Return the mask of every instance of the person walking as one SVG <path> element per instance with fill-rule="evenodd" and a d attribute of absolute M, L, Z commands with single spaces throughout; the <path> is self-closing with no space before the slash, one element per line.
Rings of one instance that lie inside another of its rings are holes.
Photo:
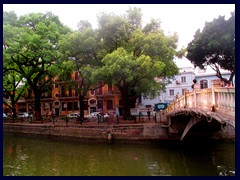
<path fill-rule="evenodd" d="M 153 118 L 156 124 L 156 112 L 154 108 L 152 115 L 153 115 Z"/>
<path fill-rule="evenodd" d="M 101 122 L 101 114 L 99 113 L 97 114 L 98 124 Z"/>
<path fill-rule="evenodd" d="M 53 110 L 51 113 L 53 125 L 55 122 L 54 123 L 55 115 L 55 114 Z"/>
<path fill-rule="evenodd" d="M 113 112 L 114 116 L 115 120 L 116 120 L 116 124 L 118 124 L 118 115 L 114 110 L 114 114 Z"/>
<path fill-rule="evenodd" d="M 150 110 L 148 109 L 147 113 L 149 121 L 150 121 Z"/>

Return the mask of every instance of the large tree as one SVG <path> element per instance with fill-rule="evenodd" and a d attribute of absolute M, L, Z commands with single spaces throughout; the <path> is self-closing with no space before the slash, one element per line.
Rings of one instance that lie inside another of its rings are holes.
<path fill-rule="evenodd" d="M 52 67 L 55 65 L 59 58 L 58 46 L 58 42 L 60 35 L 68 32 L 70 30 L 68 28 L 62 25 L 57 16 L 56 16 L 51 13 L 41 14 L 43 13 L 33 13 L 21 16 L 17 20 L 13 13 L 4 12 L 3 35 L 3 47 L 4 73 L 8 73 L 10 71 L 14 71 L 22 75 L 20 76 L 25 79 L 27 84 L 30 86 L 34 93 L 35 107 L 36 117 L 41 119 L 41 106 L 40 102 L 41 94 L 48 89 L 53 77 L 57 74 L 56 69 Z"/>
<path fill-rule="evenodd" d="M 95 76 L 94 71 L 98 69 L 98 68 L 101 63 L 100 59 L 98 57 L 97 52 L 99 48 L 98 43 L 96 39 L 96 32 L 92 29 L 91 24 L 87 21 L 80 21 L 78 24 L 78 30 L 73 32 L 69 33 L 61 38 L 59 45 L 59 49 L 62 54 L 62 61 L 68 64 L 67 66 L 71 67 L 71 73 L 77 73 L 77 79 L 74 80 L 69 78 L 65 80 L 69 87 L 74 87 L 75 91 L 77 91 L 79 99 L 80 109 L 80 118 L 83 119 L 84 117 L 84 100 L 86 96 L 88 91 L 93 89 L 97 89 L 98 80 L 101 81 L 100 76 Z M 64 77 L 72 77 L 67 75 L 65 76 L 66 70 L 59 74 Z M 61 77 L 60 80 L 64 80 Z"/>
<path fill-rule="evenodd" d="M 151 20 L 151 22 L 142 28 L 141 17 L 141 10 L 136 8 L 130 8 L 125 16 L 120 16 L 113 14 L 102 13 L 98 18 L 99 27 L 98 32 L 99 39 L 101 40 L 101 52 L 103 65 L 102 72 L 106 81 L 109 81 L 116 86 L 117 86 L 121 93 L 122 97 L 124 113 L 124 118 L 127 118 L 130 114 L 130 108 L 134 107 L 137 97 L 141 95 L 141 93 L 152 93 L 164 88 L 165 83 L 157 83 L 155 79 L 157 77 L 165 78 L 175 76 L 178 72 L 178 67 L 173 63 L 173 59 L 176 52 L 177 35 L 169 36 L 165 36 L 163 32 L 160 28 L 160 22 L 157 20 Z"/>
<path fill-rule="evenodd" d="M 202 31 L 198 29 L 195 34 L 194 39 L 188 44 L 187 51 L 188 52 L 186 57 L 196 66 L 203 68 L 208 65 L 216 72 L 216 76 L 222 80 L 226 82 L 231 82 L 235 74 L 235 12 L 232 12 L 230 17 L 227 21 L 224 16 L 220 16 L 216 19 L 211 22 L 206 22 L 204 27 Z M 223 78 L 221 72 L 221 68 L 227 70 L 231 72 L 229 79 Z"/>

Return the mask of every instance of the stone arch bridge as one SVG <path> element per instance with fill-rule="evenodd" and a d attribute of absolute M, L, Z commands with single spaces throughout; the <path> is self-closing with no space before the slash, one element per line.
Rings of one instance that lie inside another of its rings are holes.
<path fill-rule="evenodd" d="M 185 93 L 185 95 L 175 99 L 168 107 L 166 110 L 160 112 L 161 126 L 167 130 L 169 137 L 173 137 L 182 139 L 191 139 L 195 140 L 198 138 L 225 139 L 235 139 L 235 87 L 220 87 L 219 81 L 213 79 L 212 84 L 212 88 L 204 89 L 196 89 L 191 93 Z"/>

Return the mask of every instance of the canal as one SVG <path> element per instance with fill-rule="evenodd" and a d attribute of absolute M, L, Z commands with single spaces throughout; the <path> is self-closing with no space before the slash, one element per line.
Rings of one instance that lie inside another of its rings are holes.
<path fill-rule="evenodd" d="M 177 143 L 163 143 L 147 145 L 125 144 L 95 144 L 63 141 L 43 138 L 24 137 L 4 134 L 3 139 L 3 175 L 6 176 L 235 176 L 235 142 L 204 142 L 179 144 Z"/>

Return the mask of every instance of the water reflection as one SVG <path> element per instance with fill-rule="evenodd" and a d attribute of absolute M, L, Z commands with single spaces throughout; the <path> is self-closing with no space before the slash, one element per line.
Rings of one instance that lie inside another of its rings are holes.
<path fill-rule="evenodd" d="M 4 135 L 3 157 L 4 163 L 3 174 L 6 176 L 56 176 L 139 176 L 216 176 L 235 175 L 235 144 L 231 143 L 210 143 L 190 145 L 161 144 L 155 145 L 143 145 L 107 144 L 93 144 L 75 143 L 63 141 L 55 141 L 47 139 L 20 137 Z"/>

